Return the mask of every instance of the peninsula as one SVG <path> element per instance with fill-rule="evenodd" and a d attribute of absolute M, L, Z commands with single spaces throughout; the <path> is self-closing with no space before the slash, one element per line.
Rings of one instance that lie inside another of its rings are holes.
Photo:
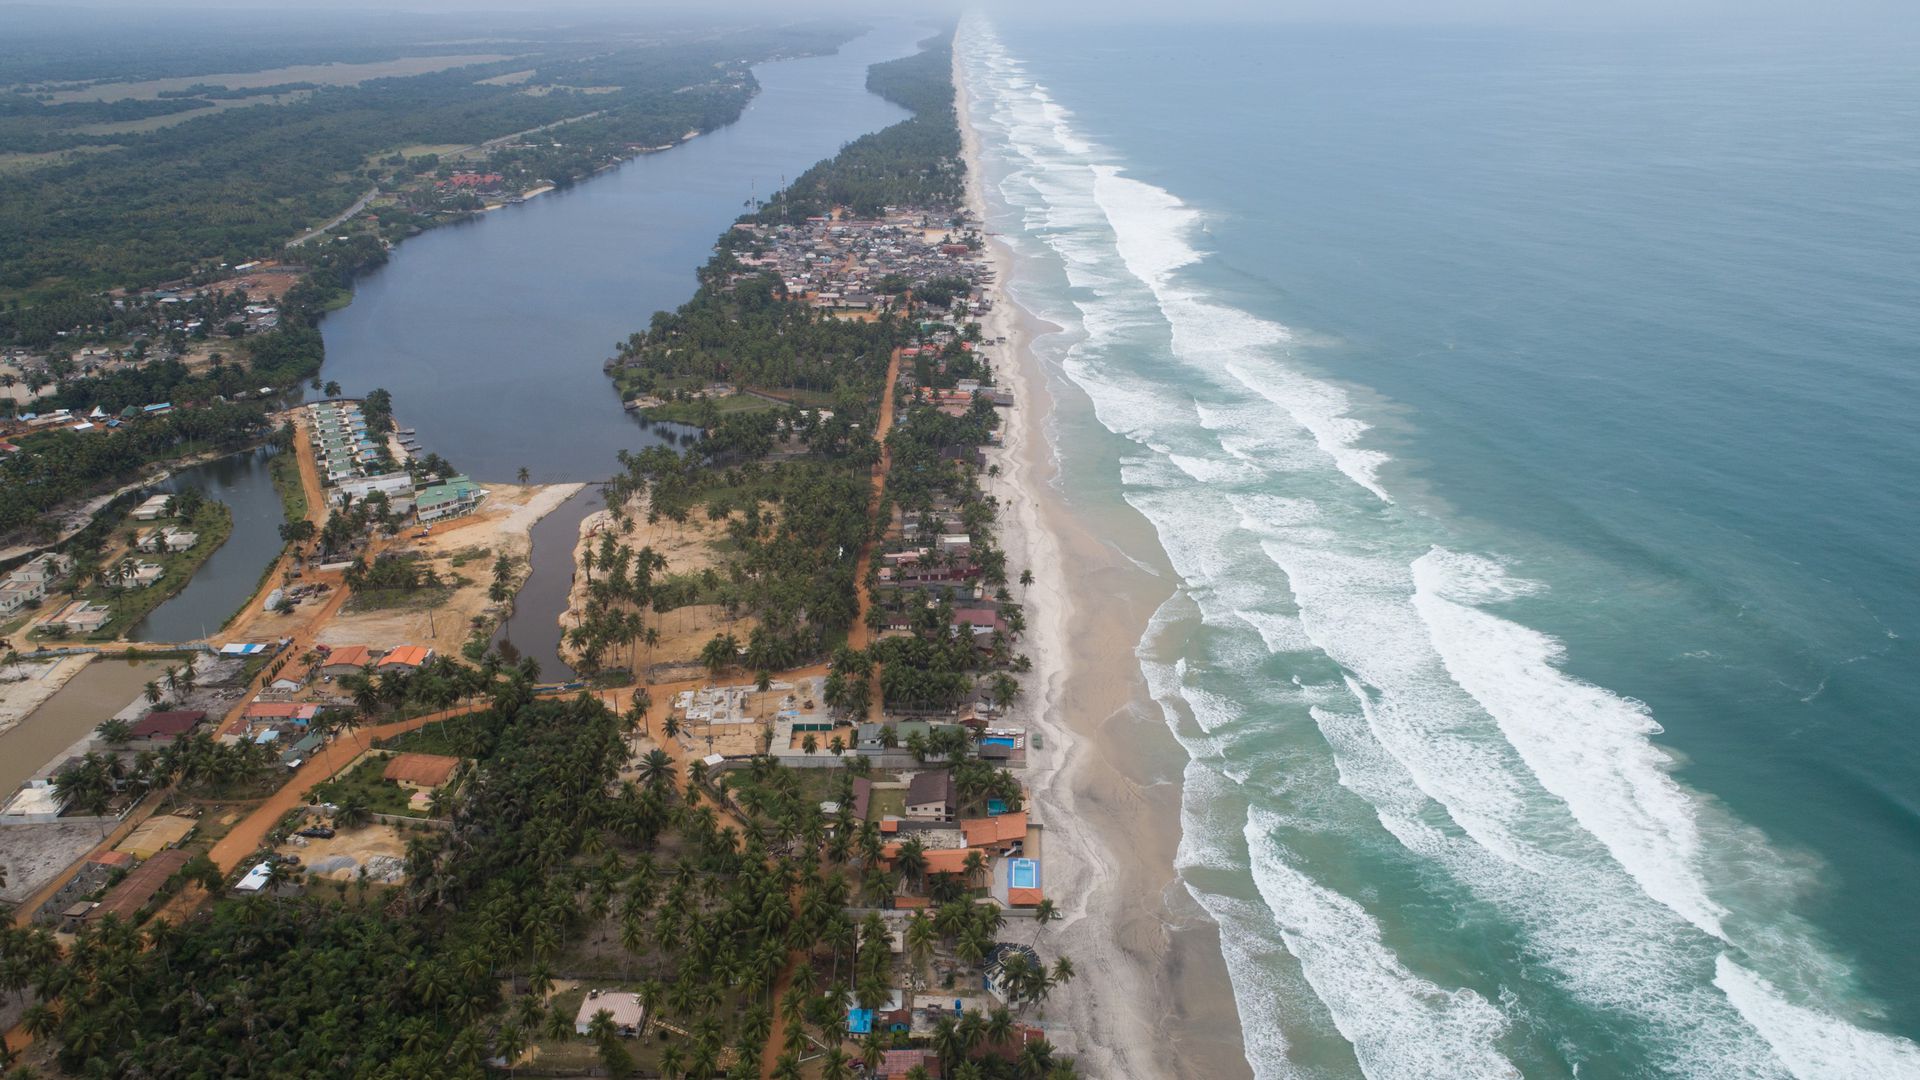
<path fill-rule="evenodd" d="M 0 810 L 0 851 L 43 883 L 21 898 L 0 950 L 32 987 L 4 1016 L 9 1050 L 53 1071 L 228 1070 L 239 1054 L 283 1074 L 474 1075 L 491 1070 L 687 1076 L 1073 1076 L 1091 1001 L 1055 931 L 1086 909 L 1054 886 L 1081 841 L 1034 796 L 1059 747 L 1027 684 L 1050 667 L 1028 603 L 1037 578 L 1002 547 L 1008 418 L 1022 408 L 978 207 L 968 200 L 948 32 L 910 56 L 873 66 L 867 87 L 913 114 L 803 173 L 724 232 L 691 300 L 628 338 L 608 370 L 632 411 L 699 427 L 691 443 L 622 453 L 581 536 L 563 640 L 574 680 L 541 682 L 542 659 L 495 642 L 527 571 L 529 526 L 580 487 L 472 481 L 404 426 L 406 405 L 381 391 L 287 406 L 223 394 L 278 451 L 285 551 L 217 642 L 131 646 L 79 621 L 92 601 L 33 605 L 16 641 L 20 664 L 60 664 L 63 652 L 123 649 L 138 692 Z M 250 335 L 297 344 L 382 243 L 365 234 L 318 248 L 343 255 L 331 288 L 306 276 Z M 132 516 L 127 543 L 186 544 L 203 511 L 135 488 L 116 494 L 92 520 Z M 179 363 L 171 384 L 217 394 L 232 365 Z M 266 1026 L 229 1025 L 242 987 Z M 57 559 L 40 565 L 48 590 L 80 575 Z M 288 383 L 317 371 L 318 349 L 297 355 Z M 183 299 L 213 309 L 230 302 L 213 288 Z"/>

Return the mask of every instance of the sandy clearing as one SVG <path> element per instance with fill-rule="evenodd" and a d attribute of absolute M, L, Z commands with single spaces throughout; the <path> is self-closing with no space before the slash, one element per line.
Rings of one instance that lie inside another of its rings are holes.
<path fill-rule="evenodd" d="M 404 607 L 363 611 L 344 610 L 319 630 L 316 640 L 330 646 L 361 644 L 381 649 L 401 644 L 423 644 L 445 653 L 455 653 L 477 628 L 489 628 L 505 615 L 505 607 L 489 599 L 493 563 L 501 553 L 517 560 L 515 586 L 526 577 L 532 525 L 582 488 L 580 484 L 526 486 L 490 484 L 480 512 L 436 526 L 430 538 L 416 539 L 405 530 L 387 552 L 422 554 L 444 580 L 466 579 L 444 602 L 431 607 Z"/>

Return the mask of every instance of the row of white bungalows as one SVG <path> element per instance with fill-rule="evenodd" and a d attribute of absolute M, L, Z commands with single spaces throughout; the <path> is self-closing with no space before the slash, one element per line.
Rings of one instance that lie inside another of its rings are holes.
<path fill-rule="evenodd" d="M 45 598 L 54 583 L 71 571 L 73 563 L 71 558 L 60 553 L 48 552 L 37 556 L 8 575 L 0 587 L 0 618 L 9 617 Z"/>
<path fill-rule="evenodd" d="M 311 439 L 319 469 L 328 484 L 338 484 L 361 475 L 382 458 L 380 443 L 369 431 L 364 417 L 357 402 L 329 401 L 307 405 L 312 422 Z"/>

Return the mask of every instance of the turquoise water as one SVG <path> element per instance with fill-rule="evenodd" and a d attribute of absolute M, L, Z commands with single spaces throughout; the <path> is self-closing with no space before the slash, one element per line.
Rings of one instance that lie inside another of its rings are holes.
<path fill-rule="evenodd" d="M 1019 888 L 1033 888 L 1038 887 L 1039 878 L 1038 863 L 1030 859 L 1014 859 L 1009 861 L 1008 879 L 1010 887 Z"/>
<path fill-rule="evenodd" d="M 1155 617 L 1140 654 L 1157 705 L 1189 754 L 1181 874 L 1219 923 L 1255 1073 L 1264 1076 L 1920 1076 L 1920 858 L 1920 757 L 1903 722 L 1920 696 L 1920 579 L 1913 566 L 1920 401 L 1920 39 L 1909 26 L 1806 33 L 1056 26 L 975 20 L 961 34 L 995 220 L 1021 258 L 1011 283 L 1020 302 L 1066 329 L 1041 342 L 1042 361 L 1085 395 L 1064 395 L 1055 430 L 1071 501 L 1125 500 L 1154 526 L 1180 589 Z"/>

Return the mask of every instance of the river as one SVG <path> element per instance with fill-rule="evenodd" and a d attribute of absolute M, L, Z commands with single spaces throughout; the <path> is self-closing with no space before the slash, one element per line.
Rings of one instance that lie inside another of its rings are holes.
<path fill-rule="evenodd" d="M 145 684 L 160 677 L 178 662 L 146 661 L 100 658 L 92 661 L 34 711 L 25 721 L 0 735 L 0 801 L 10 797 L 16 787 L 34 775 L 104 721 L 142 696 Z"/>
<path fill-rule="evenodd" d="M 651 425 L 626 413 L 601 365 L 627 335 L 691 296 L 715 238 L 755 195 L 765 197 L 849 140 L 902 119 L 907 113 L 864 90 L 867 65 L 911 53 L 928 28 L 894 21 L 850 42 L 834 55 L 762 64 L 754 69 L 762 89 L 735 123 L 659 154 L 643 156 L 568 188 L 421 235 L 396 247 L 387 266 L 356 282 L 354 303 L 323 321 L 325 376 L 356 396 L 380 386 L 392 391 L 401 422 L 416 429 L 422 444 L 481 480 L 510 481 L 525 467 L 535 482 L 606 480 L 617 468 L 617 451 L 688 439 L 693 431 L 680 425 Z M 280 550 L 280 508 L 262 454 L 242 455 L 186 470 L 167 487 L 197 486 L 234 509 L 235 533 L 184 589 L 135 628 L 136 639 L 178 641 L 212 635 L 254 591 L 262 571 Z M 535 529 L 532 575 L 517 600 L 511 638 L 553 678 L 570 674 L 557 658 L 558 626 L 572 574 L 571 547 L 580 520 L 600 503 L 590 491 L 565 504 Z"/>
<path fill-rule="evenodd" d="M 278 528 L 285 520 L 283 507 L 272 481 L 268 461 L 274 451 L 264 448 L 226 457 L 182 470 L 158 487 L 170 493 L 196 487 L 210 498 L 226 504 L 233 516 L 233 532 L 208 559 L 181 592 L 160 605 L 130 631 L 129 637 L 138 641 L 185 642 L 217 636 L 220 629 L 256 591 L 262 574 L 283 547 Z"/>
<path fill-rule="evenodd" d="M 895 21 L 870 32 L 833 55 L 758 65 L 754 72 L 762 88 L 737 122 L 664 152 L 636 158 L 585 182 L 416 237 L 397 247 L 388 265 L 357 282 L 354 302 L 322 323 L 327 353 L 325 376 L 356 396 L 380 386 L 394 393 L 396 412 L 426 447 L 480 480 L 509 481 L 524 467 L 536 482 L 604 480 L 614 472 L 619 449 L 642 449 L 686 429 L 657 430 L 626 413 L 601 365 L 631 332 L 645 327 L 653 313 L 689 299 L 715 239 L 755 195 L 764 198 L 851 139 L 904 118 L 908 113 L 864 90 L 867 65 L 909 53 L 929 29 Z"/>

